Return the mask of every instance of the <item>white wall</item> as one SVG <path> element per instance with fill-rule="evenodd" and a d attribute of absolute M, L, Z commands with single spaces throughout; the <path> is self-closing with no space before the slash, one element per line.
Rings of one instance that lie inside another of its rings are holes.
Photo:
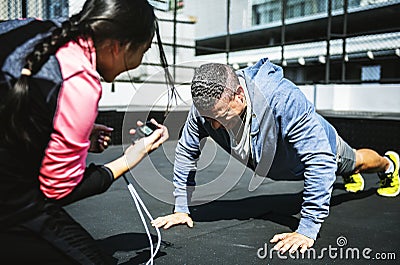
<path fill-rule="evenodd" d="M 300 86 L 300 88 L 310 102 L 314 103 L 318 110 L 348 111 L 376 112 L 397 113 L 400 115 L 400 84 L 389 84 L 385 85 L 375 84 L 365 84 L 363 85 L 332 85 Z M 117 110 L 121 111 L 130 110 L 140 111 L 152 109 L 153 110 L 165 110 L 167 102 L 167 89 L 165 85 L 120 83 L 115 83 L 115 92 L 111 92 L 111 84 L 107 83 L 103 83 L 103 95 L 100 101 L 100 110 Z M 179 93 L 183 100 L 178 100 L 175 110 L 188 110 L 191 105 L 190 85 L 176 85 Z"/>
<path fill-rule="evenodd" d="M 360 85 L 327 85 L 305 86 L 300 86 L 300 88 L 309 100 L 315 104 L 318 110 L 350 111 L 380 112 L 397 113 L 400 115 L 400 84 L 362 84 Z"/>
<path fill-rule="evenodd" d="M 195 27 L 196 33 L 196 39 L 199 39 L 207 37 L 226 34 L 226 9 L 227 5 L 226 0 L 185 0 L 184 4 L 185 6 L 183 12 L 188 15 L 192 15 L 197 17 L 197 23 Z M 251 0 L 231 0 L 230 25 L 230 32 L 237 32 L 247 28 L 251 25 Z"/>
<path fill-rule="evenodd" d="M 110 110 L 125 111 L 165 111 L 168 101 L 168 91 L 166 85 L 156 85 L 148 83 L 115 83 L 115 92 L 112 92 L 111 83 L 102 83 L 103 89 L 102 97 L 99 103 L 99 107 L 100 111 Z M 177 85 L 176 88 L 182 100 L 178 99 L 175 105 L 175 101 L 172 108 L 175 110 L 188 110 L 191 105 L 190 87 L 187 85 Z"/>

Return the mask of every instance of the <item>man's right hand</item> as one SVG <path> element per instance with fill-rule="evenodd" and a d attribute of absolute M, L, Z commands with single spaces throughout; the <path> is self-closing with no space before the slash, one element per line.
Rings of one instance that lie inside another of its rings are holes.
<path fill-rule="evenodd" d="M 186 213 L 183 213 L 177 212 L 172 214 L 156 218 L 156 219 L 151 222 L 154 227 L 167 229 L 171 227 L 172 226 L 180 224 L 184 224 L 186 223 L 189 227 L 193 227 L 193 221 L 190 216 Z"/>

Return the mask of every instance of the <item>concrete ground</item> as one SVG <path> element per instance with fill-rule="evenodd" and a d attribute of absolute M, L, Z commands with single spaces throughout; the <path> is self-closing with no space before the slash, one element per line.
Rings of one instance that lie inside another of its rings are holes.
<path fill-rule="evenodd" d="M 252 173 L 208 140 L 198 165 L 199 169 L 196 179 L 199 188 L 195 190 L 194 200 L 199 204 L 191 208 L 195 227 L 179 226 L 161 231 L 162 242 L 160 251 L 153 264 L 230 264 L 399 264 L 400 256 L 400 197 L 392 198 L 384 198 L 377 195 L 378 179 L 374 174 L 365 175 L 366 186 L 363 192 L 355 194 L 345 193 L 341 178 L 336 181 L 331 202 L 331 213 L 323 225 L 319 237 L 314 246 L 305 256 L 285 255 L 280 256 L 275 252 L 270 252 L 273 245 L 268 242 L 276 233 L 289 232 L 297 228 L 302 197 L 302 181 L 273 181 L 266 178 L 259 187 L 252 192 L 248 191 Z M 90 232 L 103 247 L 118 260 L 118 264 L 145 264 L 149 257 L 149 242 L 138 213 L 124 180 L 121 178 L 115 182 L 107 192 L 81 201 L 66 207 L 67 211 Z M 154 218 L 171 213 L 173 209 L 172 183 L 173 159 L 176 140 L 166 142 L 166 143 L 138 165 L 127 177 L 133 184 L 151 214 Z M 122 146 L 112 146 L 102 154 L 89 155 L 88 162 L 103 163 L 122 154 Z M 148 226 L 155 242 L 157 241 L 155 230 Z"/>

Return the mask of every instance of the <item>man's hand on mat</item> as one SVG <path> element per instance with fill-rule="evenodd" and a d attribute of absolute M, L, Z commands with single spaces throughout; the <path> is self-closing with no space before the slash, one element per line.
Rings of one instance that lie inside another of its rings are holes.
<path fill-rule="evenodd" d="M 193 221 L 190 216 L 186 213 L 183 213 L 177 212 L 166 216 L 160 217 L 159 217 L 152 221 L 152 226 L 159 228 L 164 227 L 162 228 L 167 229 L 172 226 L 180 224 L 184 224 L 186 223 L 189 227 L 193 227 Z"/>
<path fill-rule="evenodd" d="M 296 232 L 291 232 L 293 233 L 286 233 L 276 234 L 270 241 L 270 243 L 278 243 L 274 246 L 274 250 L 278 251 L 283 254 L 284 253 L 289 250 L 290 253 L 292 253 L 299 249 L 301 253 L 305 253 L 305 251 L 309 248 L 313 246 L 314 242 L 314 240 Z"/>

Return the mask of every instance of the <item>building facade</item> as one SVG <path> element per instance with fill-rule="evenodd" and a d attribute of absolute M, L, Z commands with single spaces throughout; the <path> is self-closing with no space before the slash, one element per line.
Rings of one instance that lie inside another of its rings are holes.
<path fill-rule="evenodd" d="M 400 53 L 400 22 L 397 18 L 400 14 L 400 0 L 240 0 L 220 1 L 215 9 L 210 9 L 201 3 L 189 4 L 196 1 L 188 1 L 187 6 L 192 6 L 192 12 L 199 14 L 196 32 L 196 54 L 201 58 L 226 62 L 240 68 L 252 63 L 261 55 L 268 57 L 274 62 L 283 66 L 289 78 L 300 84 L 329 83 L 360 83 L 365 82 L 400 83 L 399 57 Z M 230 18 L 225 14 L 229 7 Z M 206 25 L 208 21 L 212 21 L 212 25 Z M 231 6 L 226 6 L 229 1 Z"/>
<path fill-rule="evenodd" d="M 0 3 L 0 20 L 5 20 L 18 18 L 35 17 L 46 19 L 58 17 L 63 17 L 68 16 L 69 0 L 2 0 Z"/>

